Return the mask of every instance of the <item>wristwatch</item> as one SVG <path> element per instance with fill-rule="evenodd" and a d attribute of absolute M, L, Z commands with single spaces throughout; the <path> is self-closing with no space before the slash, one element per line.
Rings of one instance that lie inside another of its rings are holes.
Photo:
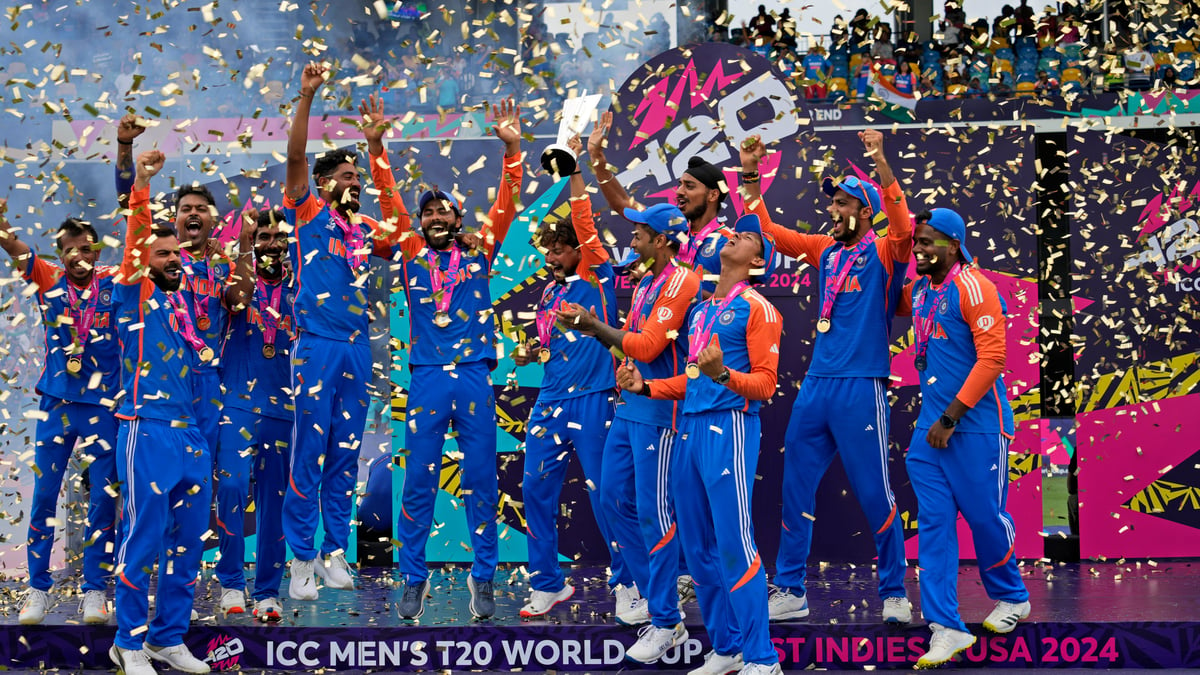
<path fill-rule="evenodd" d="M 720 374 L 712 379 L 716 384 L 721 385 L 725 385 L 730 381 L 731 377 L 731 373 L 729 369 L 725 368 Z"/>
<path fill-rule="evenodd" d="M 947 415 L 943 414 L 940 419 L 940 423 L 943 427 L 947 429 L 951 429 L 955 427 L 958 421 L 954 418 Z"/>

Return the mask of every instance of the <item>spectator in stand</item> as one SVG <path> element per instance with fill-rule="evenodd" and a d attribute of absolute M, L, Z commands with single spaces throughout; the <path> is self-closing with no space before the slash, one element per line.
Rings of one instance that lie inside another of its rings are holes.
<path fill-rule="evenodd" d="M 1016 35 L 1019 37 L 1027 37 L 1036 35 L 1036 24 L 1034 20 L 1034 9 L 1028 5 L 1028 0 L 1021 0 L 1020 4 L 1016 10 L 1015 14 L 1016 22 Z"/>
<path fill-rule="evenodd" d="M 1010 5 L 1006 5 L 1002 8 L 1000 16 L 993 21 L 992 32 L 993 38 L 1002 38 L 1011 44 L 1013 32 L 1016 25 L 1015 9 Z"/>
<path fill-rule="evenodd" d="M 1043 14 L 1038 20 L 1036 29 L 1037 33 L 1037 41 L 1039 50 L 1055 46 L 1058 35 L 1058 17 L 1051 6 L 1046 6 Z"/>
<path fill-rule="evenodd" d="M 1059 94 L 1059 84 L 1057 80 L 1051 78 L 1045 70 L 1039 70 L 1037 74 L 1037 79 L 1035 83 L 1035 94 L 1039 96 L 1054 96 Z"/>
<path fill-rule="evenodd" d="M 1151 84 L 1151 74 L 1153 67 L 1153 60 L 1151 56 L 1142 45 L 1140 39 L 1135 37 L 1130 47 L 1124 55 L 1125 77 L 1125 84 L 1128 89 L 1139 91 L 1149 90 Z"/>
<path fill-rule="evenodd" d="M 956 50 L 961 41 L 962 23 L 949 18 L 941 23 L 941 50 L 943 54 L 948 54 Z"/>
<path fill-rule="evenodd" d="M 911 70 L 911 66 L 907 59 L 902 59 L 899 63 L 897 72 L 893 79 L 893 83 L 897 91 L 904 94 L 913 94 L 915 89 L 916 82 L 915 77 Z"/>
<path fill-rule="evenodd" d="M 937 86 L 934 78 L 927 76 L 922 76 L 920 83 L 920 88 L 921 98 L 939 99 L 944 97 L 943 93 Z"/>
<path fill-rule="evenodd" d="M 1177 73 L 1174 67 L 1168 65 L 1164 68 L 1160 77 L 1156 85 L 1156 89 L 1172 90 L 1176 89 L 1178 85 L 1177 81 L 1178 77 Z"/>
<path fill-rule="evenodd" d="M 439 79 L 438 100 L 437 107 L 441 110 L 449 110 L 457 108 L 459 104 L 460 88 L 458 79 L 448 67 L 444 72 L 443 76 Z"/>
<path fill-rule="evenodd" d="M 776 45 L 791 51 L 794 55 L 798 43 L 797 36 L 797 28 L 795 20 L 790 16 L 790 9 L 785 8 L 779 16 L 778 27 L 776 34 Z"/>
<path fill-rule="evenodd" d="M 978 98 L 983 96 L 985 92 L 978 77 L 972 77 L 968 85 L 966 92 L 966 96 L 970 98 Z"/>
<path fill-rule="evenodd" d="M 871 55 L 865 55 L 858 69 L 855 74 L 854 83 L 854 91 L 856 99 L 861 100 L 866 97 L 871 90 L 871 77 L 873 62 Z"/>
<path fill-rule="evenodd" d="M 861 53 L 865 54 L 869 52 L 871 44 L 871 32 L 869 15 L 865 9 L 859 9 L 849 24 L 849 38 L 850 54 Z"/>
<path fill-rule="evenodd" d="M 887 23 L 881 22 L 875 27 L 875 37 L 871 52 L 872 57 L 876 60 L 890 60 L 894 59 L 893 46 L 891 42 L 892 34 L 891 27 Z"/>
<path fill-rule="evenodd" d="M 802 64 L 804 70 L 805 88 L 805 95 L 808 100 L 823 99 L 827 93 L 827 81 L 830 76 L 832 68 L 831 64 L 824 54 L 824 49 L 818 44 L 813 44 L 804 58 Z"/>
<path fill-rule="evenodd" d="M 848 46 L 849 40 L 848 26 L 844 18 L 839 14 L 834 17 L 830 31 L 831 50 L 837 50 L 838 48 Z"/>
<path fill-rule="evenodd" d="M 752 19 L 749 25 L 749 35 L 755 38 L 760 38 L 764 43 L 769 44 L 774 40 L 775 34 L 775 18 L 767 12 L 764 5 L 759 5 L 758 12 Z"/>
<path fill-rule="evenodd" d="M 1057 39 L 1058 44 L 1074 44 L 1082 41 L 1082 24 L 1076 12 L 1067 12 L 1064 5 L 1064 12 L 1061 19 L 1060 32 Z"/>

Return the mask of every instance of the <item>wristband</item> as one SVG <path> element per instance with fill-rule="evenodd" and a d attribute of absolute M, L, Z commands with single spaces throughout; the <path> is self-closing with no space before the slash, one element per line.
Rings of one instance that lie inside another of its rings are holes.
<path fill-rule="evenodd" d="M 129 146 L 133 146 L 133 141 L 124 141 L 118 138 L 117 141 L 119 145 Z"/>
<path fill-rule="evenodd" d="M 643 382 L 643 388 L 639 394 L 648 398 L 652 397 L 651 396 L 650 381 L 647 380 Z"/>

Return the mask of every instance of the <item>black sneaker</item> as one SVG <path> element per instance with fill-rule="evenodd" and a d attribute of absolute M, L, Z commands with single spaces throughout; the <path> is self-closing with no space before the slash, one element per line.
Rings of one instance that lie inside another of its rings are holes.
<path fill-rule="evenodd" d="M 396 607 L 401 618 L 410 619 L 418 619 L 424 612 L 425 599 L 430 587 L 429 580 L 415 584 L 407 581 L 401 600 Z"/>
<path fill-rule="evenodd" d="M 469 576 L 467 585 L 471 596 L 469 608 L 475 618 L 491 618 L 495 613 L 495 601 L 492 581 L 477 581 L 473 576 Z"/>

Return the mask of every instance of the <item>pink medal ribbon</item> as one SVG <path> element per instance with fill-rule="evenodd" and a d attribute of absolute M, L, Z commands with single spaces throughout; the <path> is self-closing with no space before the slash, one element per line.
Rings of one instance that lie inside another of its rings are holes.
<path fill-rule="evenodd" d="M 346 259 L 352 269 L 356 269 L 361 266 L 366 264 L 368 260 L 368 255 L 361 252 L 364 247 L 366 238 L 360 226 L 352 224 L 345 219 L 337 210 L 329 207 L 330 218 L 343 234 L 343 238 L 346 251 Z"/>
<path fill-rule="evenodd" d="M 282 281 L 270 287 L 263 279 L 259 278 L 257 282 L 256 295 L 256 302 L 262 322 L 262 330 L 264 346 L 264 351 L 270 351 L 273 357 L 275 349 L 276 335 L 279 325 L 279 311 L 283 285 Z M 262 303 L 265 298 L 266 304 Z"/>
<path fill-rule="evenodd" d="M 186 304 L 178 292 L 166 293 L 168 301 L 171 305 L 178 324 L 180 334 L 197 353 L 201 361 L 206 363 L 212 360 L 214 353 L 196 333 L 191 317 Z"/>
<path fill-rule="evenodd" d="M 676 267 L 673 261 L 659 275 L 651 280 L 644 276 L 640 283 L 633 299 L 630 317 L 630 331 L 639 331 L 643 321 L 642 310 L 648 298 L 652 296 L 656 297 L 661 288 L 672 275 Z"/>
<path fill-rule="evenodd" d="M 461 265 L 462 251 L 456 246 L 452 244 L 449 265 L 444 273 L 440 268 L 440 257 L 438 253 L 431 249 L 426 252 L 426 260 L 429 266 L 433 296 L 435 301 L 436 311 L 434 321 L 439 328 L 449 325 L 450 320 L 449 313 L 454 287 L 457 282 L 458 273 Z"/>
<path fill-rule="evenodd" d="M 877 236 L 873 230 L 869 230 L 860 242 L 851 249 L 842 248 L 833 264 L 833 272 L 837 278 L 828 277 L 822 292 L 822 299 L 820 317 L 817 323 L 818 332 L 824 333 L 829 331 L 831 327 L 831 319 L 834 303 L 850 271 L 854 266 L 858 256 L 877 240 Z M 849 260 L 843 267 L 842 262 L 848 253 Z"/>
<path fill-rule="evenodd" d="M 962 263 L 956 263 L 935 291 L 931 286 L 921 290 L 919 300 L 914 298 L 914 365 L 918 371 L 924 371 L 927 366 L 927 353 L 929 342 L 933 332 L 934 316 L 949 286 L 962 270 Z M 918 308 L 928 305 L 928 311 L 923 314 L 918 314 Z M 932 294 L 930 302 L 926 303 L 928 294 Z"/>
<path fill-rule="evenodd" d="M 196 317 L 195 325 L 202 331 L 207 331 L 211 324 L 211 320 L 208 315 L 208 304 L 211 296 L 209 295 L 215 284 L 215 277 L 210 260 L 205 266 L 208 284 L 204 294 L 199 287 L 194 278 L 190 280 L 192 291 L 194 310 Z M 194 265 L 201 260 L 182 250 L 182 254 L 189 263 L 189 271 L 194 269 Z M 195 275 L 188 273 L 189 278 Z"/>
<path fill-rule="evenodd" d="M 540 345 L 539 356 L 543 353 L 549 354 L 549 347 L 552 336 L 552 331 L 556 318 L 556 313 L 570 287 L 570 281 L 564 284 L 553 282 L 549 284 L 544 292 L 535 317 L 535 322 Z"/>
<path fill-rule="evenodd" d="M 693 267 L 695 258 L 699 251 L 701 246 L 708 237 L 723 225 L 718 219 L 714 219 L 693 236 L 688 239 L 680 248 L 676 256 L 676 260 L 690 267 Z"/>
<path fill-rule="evenodd" d="M 709 299 L 700 310 L 701 314 L 697 319 L 697 327 L 690 336 L 688 362 L 686 369 L 688 377 L 694 379 L 699 376 L 700 370 L 697 362 L 699 353 L 708 345 L 715 323 L 733 301 L 737 299 L 751 284 L 747 281 L 741 281 L 736 284 L 723 299 L 715 313 L 710 316 L 710 309 L 714 304 L 714 299 Z"/>

